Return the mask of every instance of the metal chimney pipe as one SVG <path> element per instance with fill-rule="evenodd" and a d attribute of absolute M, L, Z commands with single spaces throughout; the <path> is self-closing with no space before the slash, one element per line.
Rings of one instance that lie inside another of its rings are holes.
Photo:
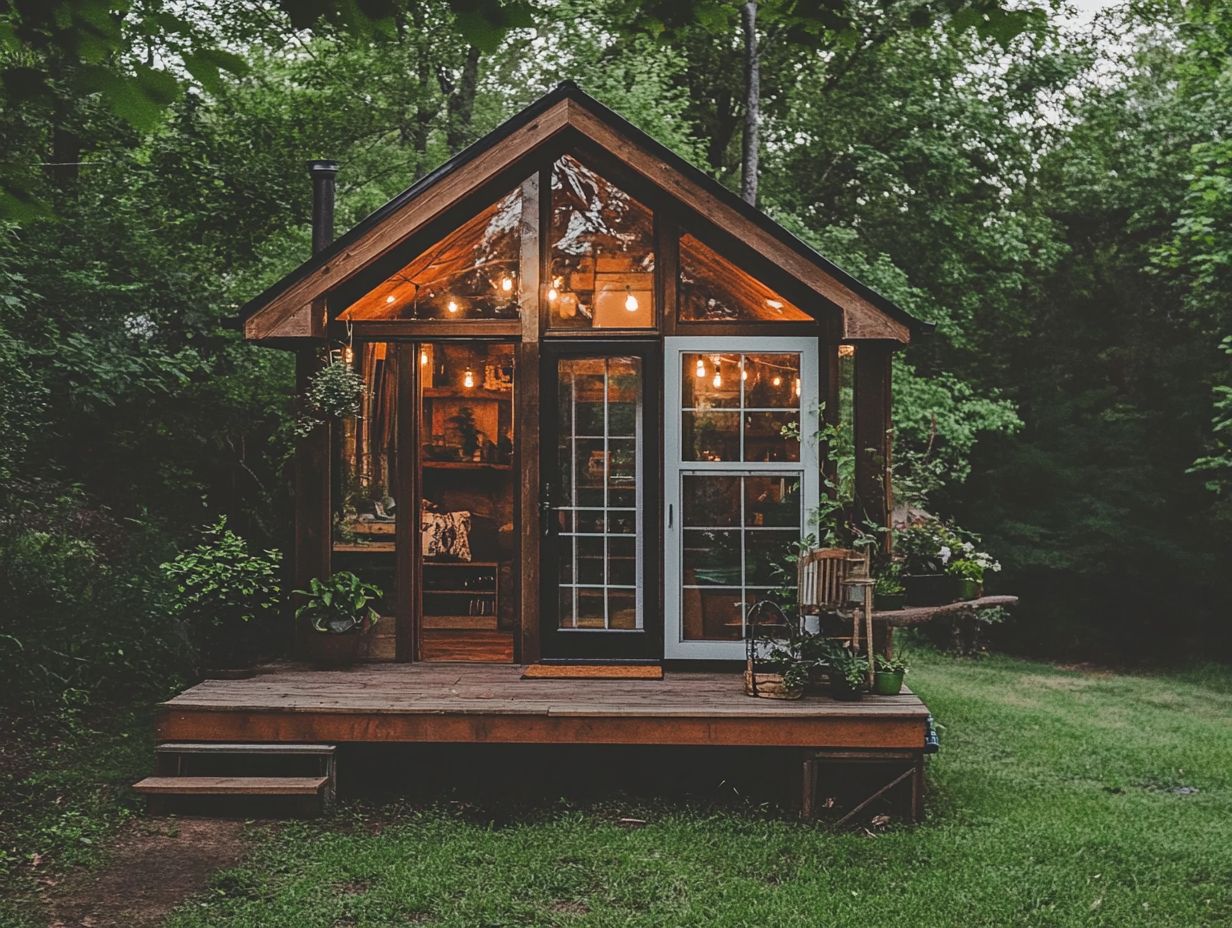
<path fill-rule="evenodd" d="M 314 254 L 326 248 L 334 238 L 335 179 L 339 167 L 338 162 L 330 160 L 309 160 L 307 164 L 313 187 L 312 230 L 312 250 Z"/>

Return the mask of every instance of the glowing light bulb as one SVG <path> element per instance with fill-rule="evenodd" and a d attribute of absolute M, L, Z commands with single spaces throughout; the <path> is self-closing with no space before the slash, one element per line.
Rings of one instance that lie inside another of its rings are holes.
<path fill-rule="evenodd" d="M 469 367 L 464 372 L 463 385 L 465 388 L 469 389 L 474 387 L 474 376 L 473 372 Z"/>
<path fill-rule="evenodd" d="M 454 299 L 450 299 L 447 304 L 447 309 L 450 314 L 456 314 L 459 308 L 458 304 Z"/>
<path fill-rule="evenodd" d="M 795 378 L 794 383 L 794 396 L 799 397 L 801 393 L 801 386 L 799 378 Z"/>
<path fill-rule="evenodd" d="M 547 292 L 547 298 L 549 302 L 555 302 L 559 295 L 557 290 L 555 286 L 550 286 Z"/>
<path fill-rule="evenodd" d="M 784 305 L 782 301 L 775 299 L 766 298 L 766 305 L 777 311 L 781 311 Z"/>
<path fill-rule="evenodd" d="M 507 293 L 511 292 L 513 287 L 513 279 L 507 275 L 502 277 L 500 284 L 502 290 Z"/>
<path fill-rule="evenodd" d="M 627 296 L 624 304 L 625 308 L 628 312 L 636 312 L 639 307 L 639 303 L 636 297 L 632 294 L 631 289 L 627 287 Z"/>
<path fill-rule="evenodd" d="M 720 388 L 722 385 L 722 380 L 720 372 L 716 369 L 712 382 L 712 385 L 716 388 Z"/>
<path fill-rule="evenodd" d="M 742 381 L 747 381 L 748 377 L 748 372 L 742 361 L 741 366 L 741 377 Z"/>
<path fill-rule="evenodd" d="M 384 299 L 387 304 L 392 304 L 395 300 L 395 296 L 391 294 Z"/>
<path fill-rule="evenodd" d="M 696 376 L 700 378 L 705 376 L 706 372 L 703 359 L 699 357 L 696 364 Z"/>
<path fill-rule="evenodd" d="M 429 362 L 429 358 L 426 349 L 421 349 L 420 356 L 420 362 L 421 366 L 427 366 Z"/>
<path fill-rule="evenodd" d="M 782 385 L 782 377 L 779 375 L 775 375 L 772 379 L 772 386 L 778 387 Z"/>

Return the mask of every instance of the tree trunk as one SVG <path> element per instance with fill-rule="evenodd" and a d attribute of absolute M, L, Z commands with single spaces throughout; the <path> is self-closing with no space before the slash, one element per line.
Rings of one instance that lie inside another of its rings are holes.
<path fill-rule="evenodd" d="M 447 113 L 447 147 L 450 154 L 456 154 L 469 141 L 471 125 L 476 93 L 480 55 L 479 49 L 472 45 L 468 47 L 462 71 L 457 83 L 448 96 Z"/>
<path fill-rule="evenodd" d="M 757 0 L 746 0 L 742 7 L 741 16 L 745 47 L 745 121 L 742 145 L 742 197 L 747 202 L 756 206 L 758 185 L 760 94 L 760 74 L 758 42 L 756 28 Z"/>

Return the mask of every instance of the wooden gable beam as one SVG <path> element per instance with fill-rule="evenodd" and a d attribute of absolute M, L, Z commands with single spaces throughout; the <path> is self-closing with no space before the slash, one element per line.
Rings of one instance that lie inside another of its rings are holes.
<path fill-rule="evenodd" d="M 825 272 L 806 256 L 787 246 L 765 229 L 741 215 L 713 193 L 678 171 L 664 160 L 645 150 L 617 131 L 577 100 L 566 100 L 569 124 L 622 161 L 652 184 L 662 189 L 694 211 L 726 229 L 822 297 L 844 310 L 844 339 L 888 339 L 899 342 L 909 342 L 911 337 L 909 328 L 856 292 Z"/>
<path fill-rule="evenodd" d="M 499 144 L 482 151 L 472 161 L 447 174 L 420 196 L 412 198 L 361 237 L 320 266 L 293 283 L 245 321 L 245 337 L 251 341 L 277 338 L 321 338 L 325 336 L 326 322 L 321 296 L 387 253 L 425 224 L 431 221 L 479 187 L 495 178 L 563 130 L 567 124 L 567 101 L 561 101 L 527 124 L 516 129 Z"/>

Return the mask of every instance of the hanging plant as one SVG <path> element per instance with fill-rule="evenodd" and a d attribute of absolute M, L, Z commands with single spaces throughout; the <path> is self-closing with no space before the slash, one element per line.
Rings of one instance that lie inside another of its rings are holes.
<path fill-rule="evenodd" d="M 322 424 L 337 419 L 359 415 L 365 388 L 363 380 L 345 361 L 339 359 L 333 361 L 312 375 L 302 397 L 301 412 L 296 422 L 295 430 L 298 437 L 306 437 Z"/>

